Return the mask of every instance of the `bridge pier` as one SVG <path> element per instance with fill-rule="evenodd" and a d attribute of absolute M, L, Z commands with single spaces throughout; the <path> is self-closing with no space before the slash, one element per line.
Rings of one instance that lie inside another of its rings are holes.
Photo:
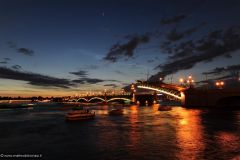
<path fill-rule="evenodd" d="M 143 106 L 148 105 L 150 105 L 154 104 L 154 97 L 151 95 L 136 95 L 136 102 L 139 102 L 139 105 Z M 147 101 L 147 104 L 146 103 Z"/>
<path fill-rule="evenodd" d="M 181 100 L 182 107 L 183 106 L 187 105 L 186 104 L 185 100 L 186 102 L 186 97 L 184 92 L 180 92 Z"/>

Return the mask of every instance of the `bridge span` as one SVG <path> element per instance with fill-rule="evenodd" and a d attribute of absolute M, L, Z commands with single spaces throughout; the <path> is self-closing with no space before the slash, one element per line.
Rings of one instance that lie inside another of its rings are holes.
<path fill-rule="evenodd" d="M 195 89 L 192 87 L 184 87 L 175 85 L 161 84 L 156 84 L 138 83 L 137 86 L 139 88 L 151 90 L 165 94 L 174 98 L 178 101 L 181 101 L 182 106 L 189 107 L 216 107 L 220 106 L 229 107 L 234 107 L 232 106 L 240 107 L 240 89 L 222 89 L 224 88 L 218 89 Z"/>
<path fill-rule="evenodd" d="M 104 103 L 119 102 L 123 104 L 130 104 L 128 103 L 144 105 L 146 104 L 150 105 L 154 103 L 156 98 L 155 97 L 152 93 L 147 93 L 149 94 L 143 93 L 145 94 L 135 93 L 135 92 L 131 94 L 121 95 L 105 95 L 91 96 L 87 96 L 70 99 L 69 101 L 76 102 L 97 103 L 96 102 Z"/>
<path fill-rule="evenodd" d="M 113 101 L 117 101 L 121 100 L 119 101 L 131 102 L 131 99 L 127 97 L 126 98 L 122 97 L 113 97 L 109 99 L 107 99 L 103 97 L 99 96 L 100 97 L 92 97 L 88 98 L 86 97 L 82 97 L 70 100 L 72 101 L 79 102 L 87 102 L 89 103 L 98 101 L 96 102 L 107 102 L 105 103 Z"/>

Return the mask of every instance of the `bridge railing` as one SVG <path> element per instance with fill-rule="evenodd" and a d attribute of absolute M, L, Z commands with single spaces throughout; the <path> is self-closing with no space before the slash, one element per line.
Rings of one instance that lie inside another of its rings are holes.
<path fill-rule="evenodd" d="M 181 92 L 177 90 L 173 90 L 165 88 L 159 86 L 155 86 L 147 84 L 138 84 L 138 88 L 147 89 L 158 91 L 162 93 L 172 97 L 179 100 L 181 99 Z"/>

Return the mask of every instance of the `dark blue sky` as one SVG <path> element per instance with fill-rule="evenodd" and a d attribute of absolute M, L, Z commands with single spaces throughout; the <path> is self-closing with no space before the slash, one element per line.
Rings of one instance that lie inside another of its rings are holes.
<path fill-rule="evenodd" d="M 44 89 L 49 88 L 48 94 L 56 94 L 56 92 L 71 95 L 80 91 L 101 90 L 105 88 L 112 89 L 112 88 L 119 89 L 128 83 L 133 82 L 138 79 L 146 79 L 147 74 L 160 76 L 159 72 L 166 73 L 165 81 L 169 83 L 169 77 L 173 76 L 176 83 L 179 77 L 185 77 L 191 73 L 198 81 L 203 79 L 202 72 L 206 72 L 212 70 L 217 67 L 225 67 L 233 65 L 238 65 L 239 57 L 239 51 L 237 47 L 234 47 L 221 54 L 212 56 L 211 60 L 205 58 L 196 60 L 193 65 L 180 68 L 169 67 L 167 64 L 173 64 L 178 59 L 171 59 L 168 57 L 178 53 L 169 53 L 160 47 L 166 40 L 166 35 L 175 29 L 181 33 L 189 29 L 195 29 L 192 34 L 187 34 L 186 40 L 192 40 L 200 39 L 203 35 L 207 37 L 208 33 L 219 29 L 226 30 L 232 27 L 239 25 L 240 7 L 240 2 L 236 0 L 224 1 L 191 0 L 186 1 L 172 0 L 161 1 L 153 0 L 139 1 L 135 0 L 95 1 L 76 1 L 70 0 L 66 1 L 26 0 L 0 0 L 0 65 L 2 72 L 0 75 L 0 93 L 6 95 L 47 95 Z M 184 15 L 182 19 L 168 24 L 160 24 L 164 20 L 170 20 L 182 15 Z M 150 39 L 145 42 L 141 40 L 142 35 L 146 35 Z M 180 43 L 182 39 L 173 41 L 171 47 Z M 114 62 L 108 59 L 113 57 L 117 59 Z M 232 58 L 226 58 L 227 54 L 230 54 Z M 118 44 L 118 47 L 113 48 L 114 44 Z M 184 59 L 180 62 L 185 64 Z M 175 71 L 168 71 L 172 69 Z"/>

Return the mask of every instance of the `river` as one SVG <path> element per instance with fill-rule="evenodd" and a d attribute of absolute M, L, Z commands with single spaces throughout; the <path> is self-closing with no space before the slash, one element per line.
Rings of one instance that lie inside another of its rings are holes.
<path fill-rule="evenodd" d="M 149 160 L 158 160 L 162 159 L 179 160 L 195 159 L 200 160 L 209 160 L 222 159 L 224 160 L 240 158 L 240 110 L 231 110 L 223 109 L 219 110 L 199 109 L 188 109 L 180 107 L 175 107 L 170 111 L 158 111 L 158 105 L 150 106 L 142 106 L 131 105 L 133 106 L 123 107 L 124 112 L 124 116 L 109 116 L 108 111 L 114 107 L 108 106 L 93 106 L 88 108 L 94 111 L 97 114 L 93 120 L 83 121 L 71 123 L 65 121 L 64 117 L 67 111 L 56 108 L 36 106 L 32 109 L 0 110 L 0 154 L 40 154 L 43 159 L 62 159 L 69 160 L 73 159 L 120 160 L 138 160 L 142 159 Z"/>

